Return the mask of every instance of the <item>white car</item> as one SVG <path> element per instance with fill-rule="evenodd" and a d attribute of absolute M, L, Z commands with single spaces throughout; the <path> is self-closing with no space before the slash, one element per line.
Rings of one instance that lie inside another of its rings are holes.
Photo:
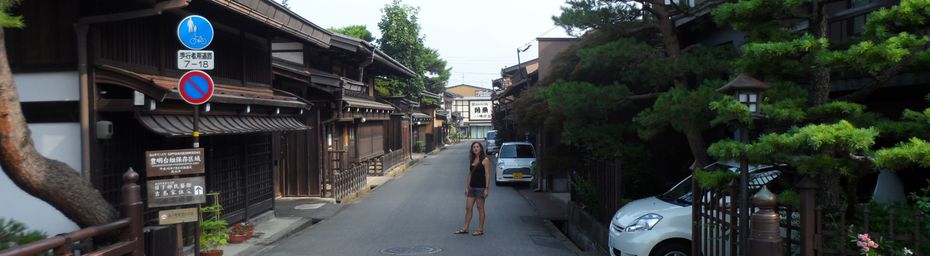
<path fill-rule="evenodd" d="M 627 204 L 616 212 L 609 225 L 609 251 L 612 256 L 684 256 L 691 255 L 691 239 L 692 201 L 691 178 L 690 176 L 680 182 L 667 192 L 660 195 L 637 200 Z M 893 172 L 882 171 L 874 175 L 869 176 L 871 180 L 864 182 L 865 186 L 875 187 L 871 200 L 881 203 L 891 203 L 905 200 L 900 180 Z M 778 177 L 781 173 L 782 166 L 750 166 L 750 189 L 751 193 Z M 735 172 L 739 169 L 737 163 L 716 163 L 703 168 L 707 170 L 727 170 Z"/>
<path fill-rule="evenodd" d="M 691 177 L 689 176 L 680 182 L 667 192 L 663 194 L 633 201 L 627 204 L 617 211 L 611 221 L 609 229 L 609 251 L 612 256 L 682 256 L 691 255 L 692 203 Z M 767 166 L 750 166 L 751 179 L 749 187 L 757 189 L 775 178 L 780 174 L 779 167 Z M 707 170 L 730 171 L 736 172 L 739 164 L 731 163 L 716 163 L 703 168 Z"/>
<path fill-rule="evenodd" d="M 504 183 L 519 182 L 530 182 L 533 177 L 531 171 L 536 161 L 536 155 L 533 145 L 527 142 L 507 142 L 502 144 L 497 158 L 496 167 L 495 183 L 500 186 Z"/>

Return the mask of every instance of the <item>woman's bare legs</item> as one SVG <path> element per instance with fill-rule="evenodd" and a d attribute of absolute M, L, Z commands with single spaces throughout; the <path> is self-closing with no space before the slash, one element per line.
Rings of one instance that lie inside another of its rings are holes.
<path fill-rule="evenodd" d="M 466 205 L 465 218 L 465 222 L 463 226 L 463 230 L 468 230 L 473 215 L 472 208 L 474 207 L 476 199 L 475 197 L 467 197 Z M 483 215 L 481 215 L 481 220 L 483 220 Z"/>
<path fill-rule="evenodd" d="M 476 230 L 483 233 L 484 229 L 484 225 L 486 216 L 485 211 L 484 204 L 485 206 L 485 199 L 483 198 L 478 198 L 480 199 L 476 199 L 477 203 L 477 207 L 479 215 L 479 228 Z"/>

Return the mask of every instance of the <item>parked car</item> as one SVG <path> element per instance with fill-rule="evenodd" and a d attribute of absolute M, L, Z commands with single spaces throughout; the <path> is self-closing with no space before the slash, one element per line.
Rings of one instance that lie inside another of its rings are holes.
<path fill-rule="evenodd" d="M 496 151 L 497 153 L 496 137 L 497 131 L 495 130 L 491 130 L 486 133 L 485 141 L 485 145 L 486 153 L 489 155 L 493 155 Z"/>
<path fill-rule="evenodd" d="M 502 144 L 496 163 L 496 168 L 495 183 L 500 186 L 504 183 L 523 182 L 527 183 L 531 181 L 533 177 L 531 171 L 535 164 L 536 160 L 535 150 L 532 144 L 525 142 L 507 142 Z"/>
<path fill-rule="evenodd" d="M 609 225 L 609 251 L 612 256 L 649 255 L 667 256 L 676 255 L 691 255 L 691 242 L 692 200 L 691 175 L 674 186 L 668 191 L 660 195 L 632 201 L 624 206 L 615 213 Z M 900 180 L 893 172 L 883 171 L 869 185 L 874 185 L 874 190 L 869 190 L 873 195 L 867 198 L 882 202 L 892 202 L 904 200 L 904 195 Z M 754 193 L 766 184 L 780 176 L 785 166 L 750 166 L 750 192 Z M 722 163 L 718 162 L 705 167 L 704 170 L 728 171 L 738 172 L 738 163 Z"/>

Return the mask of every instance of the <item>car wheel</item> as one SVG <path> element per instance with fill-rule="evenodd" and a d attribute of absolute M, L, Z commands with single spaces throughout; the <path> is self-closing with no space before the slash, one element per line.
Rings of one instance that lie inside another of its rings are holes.
<path fill-rule="evenodd" d="M 668 243 L 660 245 L 649 255 L 654 256 L 691 256 L 691 249 L 690 245 L 685 244 L 681 243 Z"/>

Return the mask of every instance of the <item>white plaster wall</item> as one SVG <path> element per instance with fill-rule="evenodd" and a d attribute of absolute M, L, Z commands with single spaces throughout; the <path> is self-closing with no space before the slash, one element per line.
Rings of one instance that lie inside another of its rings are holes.
<path fill-rule="evenodd" d="M 77 71 L 65 71 L 63 72 L 22 73 L 14 74 L 14 78 L 21 102 L 58 101 L 79 101 L 79 77 Z"/>
<path fill-rule="evenodd" d="M 0 172 L 0 218 L 12 219 L 24 223 L 30 229 L 44 231 L 50 236 L 57 234 L 70 232 L 78 229 L 78 226 L 53 207 L 43 201 L 32 196 L 23 191 L 11 181 L 5 173 Z M 80 146 L 80 123 L 47 123 L 45 124 L 29 124 L 35 146 L 39 153 L 49 158 L 61 161 L 73 168 L 79 169 L 81 165 Z"/>

